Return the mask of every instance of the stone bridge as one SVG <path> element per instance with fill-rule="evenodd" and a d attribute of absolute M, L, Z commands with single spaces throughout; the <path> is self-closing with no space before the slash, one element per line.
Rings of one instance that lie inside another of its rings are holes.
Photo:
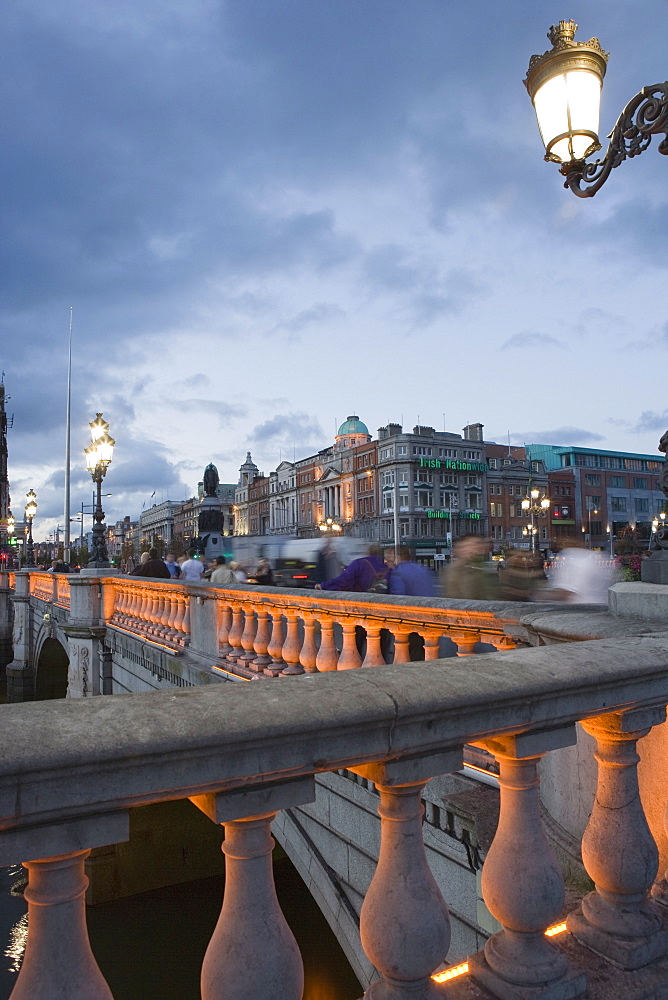
<path fill-rule="evenodd" d="M 222 588 L 108 576 L 58 576 L 24 572 L 2 582 L 14 605 L 14 658 L 7 669 L 10 701 L 70 696 L 59 703 L 5 706 L 0 774 L 0 864 L 29 859 L 32 936 L 13 1000 L 45 995 L 32 990 L 41 975 L 75 997 L 110 997 L 98 983 L 82 994 L 70 989 L 83 972 L 93 985 L 97 975 L 82 922 L 72 918 L 81 903 L 83 861 L 89 850 L 127 841 L 133 811 L 152 803 L 190 799 L 213 823 L 225 825 L 226 885 L 224 906 L 202 970 L 202 1000 L 248 997 L 248 969 L 263 966 L 263 995 L 288 1000 L 300 997 L 300 958 L 275 901 L 268 851 L 270 824 L 332 925 L 363 985 L 376 1000 L 423 997 L 578 998 L 668 996 L 668 948 L 657 842 L 665 865 L 665 706 L 668 699 L 668 632 L 664 620 L 649 622 L 593 608 L 482 604 L 244 587 Z M 466 973 L 446 984 L 437 970 L 466 960 Z M 570 911 L 567 931 L 550 940 L 543 933 Z M 582 860 L 595 888 L 578 907 L 577 888 L 586 881 Z M 50 934 L 64 934 L 60 967 L 49 947 Z M 154 691 L 131 699 L 93 695 Z M 619 584 L 610 607 L 624 610 Z M 564 872 L 571 886 L 564 903 Z"/>

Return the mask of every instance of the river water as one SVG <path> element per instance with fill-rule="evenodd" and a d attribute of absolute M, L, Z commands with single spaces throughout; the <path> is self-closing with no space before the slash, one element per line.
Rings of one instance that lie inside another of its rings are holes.
<path fill-rule="evenodd" d="M 200 1000 L 199 975 L 203 956 L 219 915 L 222 900 L 223 880 L 221 875 L 87 908 L 87 915 L 91 944 L 97 960 L 116 1000 Z M 299 945 L 304 962 L 305 978 L 304 1000 L 358 1000 L 363 992 L 328 924 L 290 861 L 283 856 L 274 861 L 274 872 L 277 892 L 282 909 Z M 8 1000 L 16 982 L 27 938 L 27 906 L 23 897 L 27 872 L 19 865 L 0 869 L 0 1000 Z M 270 973 L 258 964 L 258 995 L 262 995 L 261 978 Z M 0 702 L 4 701 L 3 685 L 0 680 Z M 262 942 L 257 940 L 258 955 L 262 955 Z"/>

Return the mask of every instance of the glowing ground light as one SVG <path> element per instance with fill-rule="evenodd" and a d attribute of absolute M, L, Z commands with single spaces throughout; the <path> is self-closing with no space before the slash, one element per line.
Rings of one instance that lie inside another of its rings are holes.
<path fill-rule="evenodd" d="M 469 965 L 467 961 L 458 965 L 442 971 L 431 976 L 432 981 L 440 984 L 449 981 L 469 972 Z M 545 932 L 545 936 L 552 937 L 565 932 L 567 928 L 566 922 L 561 922 L 548 928 Z"/>

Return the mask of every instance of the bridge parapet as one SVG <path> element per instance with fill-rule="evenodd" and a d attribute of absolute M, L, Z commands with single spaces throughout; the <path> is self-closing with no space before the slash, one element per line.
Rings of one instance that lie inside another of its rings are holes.
<path fill-rule="evenodd" d="M 558 645 L 477 657 L 474 671 L 466 658 L 417 664 L 382 666 L 373 671 L 328 672 L 291 683 L 253 685 L 252 710 L 248 710 L 249 685 L 216 685 L 191 691 L 3 706 L 3 744 L 0 766 L 0 865 L 27 859 L 31 934 L 12 1000 L 53 994 L 79 996 L 75 984 L 86 983 L 86 996 L 111 999 L 90 951 L 83 914 L 83 862 L 89 848 L 128 839 L 128 810 L 152 802 L 188 798 L 214 822 L 225 826 L 226 882 L 222 911 L 202 968 L 202 1000 L 248 997 L 250 976 L 262 972 L 262 994 L 270 1000 L 300 1000 L 302 985 L 301 959 L 276 900 L 270 862 L 270 825 L 277 812 L 314 800 L 313 775 L 343 768 L 356 771 L 379 790 L 380 857 L 360 915 L 361 944 L 380 977 L 367 992 L 375 1000 L 464 996 L 453 983 L 440 988 L 431 977 L 448 958 L 448 909 L 425 860 L 419 799 L 428 778 L 460 769 L 464 744 L 483 745 L 500 762 L 500 822 L 483 870 L 482 894 L 502 928 L 469 963 L 466 998 L 584 997 L 663 995 L 668 987 L 667 947 L 660 904 L 648 896 L 659 861 L 638 795 L 636 742 L 664 719 L 668 695 L 668 638 L 664 635 Z M 584 863 L 597 885 L 568 922 L 570 932 L 554 940 L 544 933 L 562 914 L 565 886 L 543 832 L 538 802 L 540 758 L 573 744 L 579 720 L 596 741 L 599 778 L 597 798 L 583 842 Z"/>

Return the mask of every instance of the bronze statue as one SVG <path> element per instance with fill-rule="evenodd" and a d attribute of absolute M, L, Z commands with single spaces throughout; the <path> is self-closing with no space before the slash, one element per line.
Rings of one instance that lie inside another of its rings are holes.
<path fill-rule="evenodd" d="M 204 495 L 207 497 L 216 497 L 217 493 L 216 492 L 220 481 L 217 469 L 211 462 L 205 469 L 203 479 Z"/>

